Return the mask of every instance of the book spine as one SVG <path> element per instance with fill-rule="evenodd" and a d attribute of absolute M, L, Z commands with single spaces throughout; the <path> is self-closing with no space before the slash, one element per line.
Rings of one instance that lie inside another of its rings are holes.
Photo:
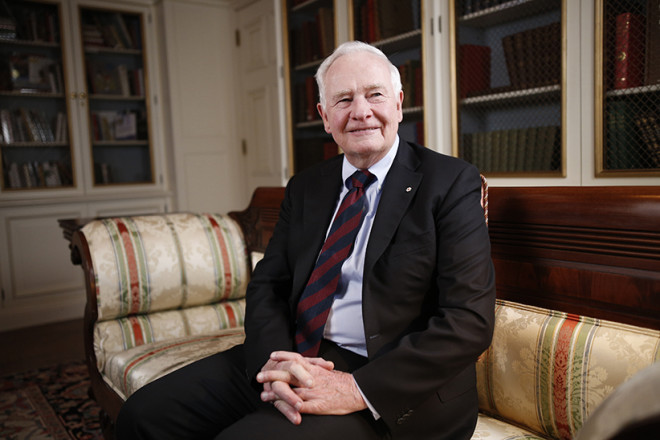
<path fill-rule="evenodd" d="M 623 89 L 633 87 L 638 87 L 643 84 L 644 62 L 644 47 L 642 43 L 644 40 L 644 21 L 642 16 L 638 14 L 628 13 L 623 13 L 616 16 L 615 53 L 615 61 L 614 66 L 615 74 L 614 89 Z"/>

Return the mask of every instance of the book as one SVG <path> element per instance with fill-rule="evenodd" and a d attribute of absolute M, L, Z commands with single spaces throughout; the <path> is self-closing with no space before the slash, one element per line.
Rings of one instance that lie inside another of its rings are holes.
<path fill-rule="evenodd" d="M 631 13 L 623 13 L 616 16 L 615 47 L 614 74 L 614 89 L 622 89 L 642 86 L 644 79 L 644 41 L 645 37 L 644 26 L 644 19 L 642 15 Z"/>
<path fill-rule="evenodd" d="M 378 21 L 377 22 L 378 29 L 377 36 L 378 39 L 386 39 L 414 30 L 414 11 L 410 1 L 394 0 L 377 0 L 375 7 Z"/>
<path fill-rule="evenodd" d="M 643 141 L 646 147 L 648 158 L 649 156 L 649 161 L 653 167 L 660 168 L 660 118 L 653 114 L 636 117 L 635 122 L 639 129 Z"/>
<path fill-rule="evenodd" d="M 489 46 L 485 46 L 468 44 L 463 44 L 459 46 L 459 62 L 458 66 L 459 70 L 459 95 L 461 99 L 480 93 L 486 92 L 490 87 L 491 65 L 491 50 Z"/>
<path fill-rule="evenodd" d="M 607 159 L 606 164 L 614 169 L 624 170 L 644 168 L 641 152 L 645 148 L 638 128 L 635 123 L 635 108 L 634 104 L 625 100 L 616 100 L 608 103 L 607 110 L 611 119 L 608 123 L 607 143 L 605 152 Z"/>
<path fill-rule="evenodd" d="M 647 7 L 646 30 L 646 38 L 645 85 L 660 85 L 660 50 L 657 48 L 660 48 L 660 0 L 647 0 Z"/>

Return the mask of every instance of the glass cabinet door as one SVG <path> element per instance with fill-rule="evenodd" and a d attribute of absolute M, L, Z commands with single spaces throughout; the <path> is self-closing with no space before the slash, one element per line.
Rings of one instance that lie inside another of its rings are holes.
<path fill-rule="evenodd" d="M 48 189 L 72 187 L 76 185 L 74 181 L 72 149 L 69 139 L 69 123 L 63 66 L 61 30 L 61 10 L 58 4 L 28 1 L 6 0 L 0 3 L 0 155 L 2 178 L 2 191 L 17 191 L 29 189 Z"/>
<path fill-rule="evenodd" d="M 424 115 L 424 75 L 422 51 L 422 0 L 401 1 L 397 0 L 353 0 L 352 21 L 353 39 L 367 42 L 381 49 L 400 71 L 404 95 L 403 109 L 404 117 L 399 129 L 401 136 L 410 141 L 425 144 Z"/>
<path fill-rule="evenodd" d="M 143 14 L 79 7 L 79 21 L 81 29 L 83 61 L 88 102 L 91 153 L 93 165 L 93 182 L 95 186 L 118 184 L 154 183 L 152 148 L 150 141 L 148 106 L 145 76 L 145 55 L 143 45 Z"/>
<path fill-rule="evenodd" d="M 335 47 L 335 32 L 334 5 L 332 0 L 288 0 L 286 10 L 288 37 L 289 77 L 291 118 L 293 174 L 338 153 L 338 148 L 331 136 L 326 133 L 316 107 L 318 100 L 318 91 L 314 75 L 323 59 L 332 53 Z"/>
<path fill-rule="evenodd" d="M 452 72 L 455 88 L 455 114 L 454 139 L 455 153 L 477 166 L 483 174 L 499 176 L 563 176 L 565 167 L 562 127 L 563 117 L 562 107 L 563 75 L 562 33 L 565 25 L 562 11 L 564 7 L 562 0 L 492 0 L 486 1 L 454 0 L 452 13 L 454 38 Z"/>
<path fill-rule="evenodd" d="M 660 175 L 660 0 L 597 0 L 596 5 L 596 88 L 595 92 L 596 148 L 596 173 L 601 176 L 631 176 Z"/>

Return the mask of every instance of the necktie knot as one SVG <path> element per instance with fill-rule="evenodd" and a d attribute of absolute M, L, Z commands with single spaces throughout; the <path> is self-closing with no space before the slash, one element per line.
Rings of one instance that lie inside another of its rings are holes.
<path fill-rule="evenodd" d="M 366 188 L 372 183 L 376 180 L 376 176 L 371 173 L 366 169 L 364 170 L 358 170 L 348 179 L 346 183 L 349 190 L 352 188 Z"/>

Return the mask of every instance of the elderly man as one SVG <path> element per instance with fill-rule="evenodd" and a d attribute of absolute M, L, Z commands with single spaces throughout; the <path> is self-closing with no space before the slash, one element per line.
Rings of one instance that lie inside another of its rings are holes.
<path fill-rule="evenodd" d="M 340 45 L 321 65 L 316 76 L 320 93 L 319 111 L 326 131 L 331 134 L 344 153 L 300 173 L 289 180 L 275 232 L 247 290 L 246 343 L 192 364 L 142 388 L 127 401 L 118 419 L 118 439 L 171 439 L 194 438 L 239 439 L 277 438 L 296 439 L 470 439 L 477 419 L 475 362 L 491 341 L 494 318 L 494 278 L 488 234 L 480 204 L 480 178 L 476 168 L 456 158 L 447 157 L 397 137 L 402 115 L 403 95 L 399 73 L 380 50 L 358 41 Z"/>

